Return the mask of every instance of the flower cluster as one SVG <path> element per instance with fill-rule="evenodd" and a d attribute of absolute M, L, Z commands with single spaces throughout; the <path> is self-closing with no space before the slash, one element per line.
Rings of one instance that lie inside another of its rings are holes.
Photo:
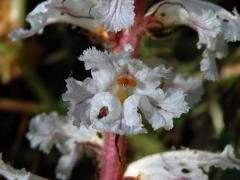
<path fill-rule="evenodd" d="M 57 178 L 62 179 L 67 179 L 71 176 L 71 172 L 80 157 L 80 153 L 79 151 L 84 144 L 89 143 L 93 144 L 95 146 L 102 146 L 102 139 L 98 136 L 96 131 L 92 129 L 87 129 L 83 127 L 79 128 L 73 126 L 72 121 L 67 118 L 68 117 L 60 116 L 55 112 L 48 114 L 41 114 L 34 117 L 31 120 L 29 128 L 29 132 L 27 133 L 27 137 L 31 144 L 31 147 L 34 148 L 39 147 L 40 150 L 47 154 L 48 154 L 52 147 L 55 145 L 58 150 L 63 154 L 58 163 L 56 170 Z"/>
<path fill-rule="evenodd" d="M 128 56 L 131 50 L 131 46 L 125 46 L 125 52 L 117 54 L 114 54 L 100 51 L 93 48 L 84 51 L 83 55 L 79 57 L 79 60 L 84 62 L 86 70 L 91 70 L 92 78 L 87 79 L 82 82 L 76 80 L 72 78 L 66 79 L 68 91 L 63 96 L 63 101 L 69 101 L 71 105 L 69 111 L 69 115 L 77 126 L 93 127 L 99 131 L 103 131 L 112 132 L 118 134 L 133 134 L 144 133 L 148 131 L 143 126 L 143 120 L 145 120 L 152 125 L 153 129 L 157 129 L 163 127 L 170 130 L 173 126 L 173 119 L 179 117 L 184 113 L 188 112 L 189 108 L 187 103 L 185 100 L 185 95 L 184 91 L 174 87 L 168 88 L 160 88 L 162 83 L 161 79 L 166 79 L 170 70 L 162 66 L 159 66 L 152 69 L 143 64 L 140 60 L 134 59 L 130 59 Z"/>
<path fill-rule="evenodd" d="M 209 80 L 218 80 L 218 75 L 217 68 L 215 60 L 216 58 L 221 59 L 225 57 L 227 51 L 225 46 L 225 41 L 230 42 L 240 41 L 240 16 L 235 8 L 232 13 L 224 9 L 219 6 L 213 4 L 206 1 L 192 0 L 163 0 L 152 7 L 145 16 L 154 16 L 155 20 L 158 21 L 161 28 L 167 28 L 184 25 L 189 27 L 193 29 L 198 32 L 199 40 L 197 44 L 200 49 L 203 45 L 207 48 L 203 52 L 203 58 L 201 62 L 201 70 L 204 74 L 204 77 Z"/>

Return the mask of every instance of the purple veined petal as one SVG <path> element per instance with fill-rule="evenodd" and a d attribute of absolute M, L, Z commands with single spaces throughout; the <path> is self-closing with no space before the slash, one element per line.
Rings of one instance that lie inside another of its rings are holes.
<path fill-rule="evenodd" d="M 95 29 L 100 25 L 97 25 L 93 18 L 90 14 L 90 10 L 95 4 L 95 2 L 90 0 L 64 0 L 66 1 L 60 0 L 47 0 L 37 5 L 33 11 L 28 14 L 26 20 L 30 25 L 30 29 L 20 29 L 15 31 L 10 34 L 10 37 L 14 40 L 18 39 L 27 38 L 36 34 L 41 34 L 46 26 L 51 24 L 58 23 L 65 23 L 75 25 L 80 27 L 91 31 L 95 31 Z"/>
<path fill-rule="evenodd" d="M 142 180 L 156 180 L 160 179 L 167 180 L 208 180 L 208 173 L 211 167 L 220 168 L 224 170 L 228 168 L 240 170 L 240 160 L 236 158 L 234 154 L 233 147 L 229 145 L 227 145 L 222 153 L 213 153 L 205 151 L 191 150 L 187 149 L 185 150 L 173 151 L 169 151 L 157 154 L 150 155 L 145 157 L 130 164 L 127 169 L 124 176 L 126 177 L 139 178 Z"/>

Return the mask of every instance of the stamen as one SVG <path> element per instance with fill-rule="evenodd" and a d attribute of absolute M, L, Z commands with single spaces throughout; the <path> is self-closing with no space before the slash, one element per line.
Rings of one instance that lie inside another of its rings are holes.
<path fill-rule="evenodd" d="M 96 34 L 101 36 L 105 38 L 108 38 L 108 34 L 105 30 L 103 26 L 102 27 L 101 25 L 97 27 L 95 31 L 96 31 Z"/>

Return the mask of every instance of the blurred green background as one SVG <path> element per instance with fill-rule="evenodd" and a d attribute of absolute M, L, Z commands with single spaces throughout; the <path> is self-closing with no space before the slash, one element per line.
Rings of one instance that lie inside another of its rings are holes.
<path fill-rule="evenodd" d="M 8 39 L 7 34 L 18 27 L 24 26 L 24 18 L 41 0 L 0 0 L 0 112 L 0 151 L 6 161 L 18 168 L 25 167 L 27 170 L 48 178 L 55 179 L 55 167 L 60 154 L 55 148 L 48 156 L 35 149 L 31 149 L 25 135 L 28 130 L 28 123 L 31 117 L 42 112 L 49 112 L 55 110 L 63 114 L 66 112 L 66 106 L 61 100 L 61 94 L 66 90 L 64 78 L 72 76 L 80 81 L 91 75 L 85 71 L 82 63 L 76 59 L 85 49 L 91 46 L 96 46 L 101 49 L 103 45 L 94 41 L 94 37 L 89 38 L 89 34 L 77 28 L 73 28 L 69 25 L 61 24 L 48 26 L 42 35 L 37 35 L 22 41 L 12 42 Z M 187 115 L 175 120 L 175 127 L 170 131 L 159 130 L 148 134 L 127 137 L 127 158 L 129 162 L 149 154 L 184 147 L 213 151 L 221 151 L 227 143 L 234 145 L 237 154 L 240 154 L 240 43 L 231 43 L 229 47 L 229 55 L 218 63 L 221 80 L 214 82 L 204 81 L 205 92 L 201 102 L 196 105 Z M 199 64 L 202 52 L 196 49 L 197 33 L 188 28 L 181 28 L 176 33 L 160 38 L 154 38 L 147 34 L 142 41 L 138 54 L 143 61 L 151 66 L 162 64 L 173 66 L 176 71 L 201 78 L 199 70 Z M 85 152 L 82 159 L 74 170 L 72 179 L 79 179 L 88 180 L 97 178 L 97 161 L 92 153 Z M 224 171 L 212 170 L 209 179 L 240 179 L 240 173 L 233 170 Z M 214 2 L 229 10 L 235 6 L 240 10 L 240 0 L 215 0 Z M 19 14 L 15 19 L 11 18 L 14 7 Z M 149 1 L 149 6 L 158 1 Z"/>

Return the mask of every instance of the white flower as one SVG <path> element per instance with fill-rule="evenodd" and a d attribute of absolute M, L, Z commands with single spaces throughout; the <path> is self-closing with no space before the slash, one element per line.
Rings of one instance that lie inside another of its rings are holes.
<path fill-rule="evenodd" d="M 116 32 L 127 28 L 133 24 L 134 18 L 134 9 L 133 0 L 69 0 L 48 0 L 41 3 L 31 12 L 27 16 L 26 21 L 31 24 L 30 30 L 20 29 L 10 34 L 10 36 L 13 40 L 30 37 L 37 33 L 39 34 L 42 33 L 45 26 L 56 23 L 66 23 L 81 27 L 95 33 L 102 35 L 106 34 L 103 28 L 103 25 L 107 31 L 112 31 Z"/>
<path fill-rule="evenodd" d="M 48 0 L 39 4 L 33 11 L 29 13 L 26 19 L 30 24 L 31 26 L 30 30 L 20 29 L 10 34 L 10 37 L 14 40 L 21 38 L 26 38 L 31 36 L 37 33 L 42 33 L 45 26 L 46 26 L 50 24 L 61 22 L 59 23 L 67 23 L 75 25 L 91 31 L 93 31 L 98 28 L 98 26 L 94 21 L 94 20 L 89 13 L 91 8 L 91 7 L 95 5 L 94 0 Z"/>
<path fill-rule="evenodd" d="M 100 0 L 100 2 L 94 7 L 92 11 L 93 15 L 97 20 L 100 24 L 104 24 L 105 30 L 110 31 L 117 32 L 123 29 L 126 29 L 133 25 L 135 13 L 134 15 L 134 0 Z"/>
<path fill-rule="evenodd" d="M 208 174 L 210 167 L 215 167 L 223 169 L 230 168 L 235 168 L 240 171 L 240 160 L 235 157 L 232 146 L 227 145 L 222 153 L 212 153 L 203 151 L 191 150 L 170 151 L 159 154 L 151 155 L 145 157 L 137 161 L 130 164 L 127 169 L 124 176 L 127 177 L 137 178 L 143 180 L 160 180 L 158 179 L 164 180 L 175 179 L 188 180 L 192 179 L 197 180 L 208 180 Z"/>
<path fill-rule="evenodd" d="M 32 118 L 29 127 L 29 132 L 27 133 L 27 137 L 31 144 L 31 148 L 35 148 L 39 146 L 39 149 L 45 153 L 49 153 L 54 144 L 62 154 L 63 154 L 58 163 L 56 171 L 58 179 L 66 179 L 71 176 L 71 172 L 80 156 L 78 145 L 88 143 L 96 144 L 100 146 L 102 145 L 102 140 L 98 136 L 95 130 L 91 129 L 87 129 L 84 127 L 78 128 L 73 125 L 71 120 L 67 119 L 67 117 L 60 116 L 55 112 L 48 114 L 44 114 L 38 115 Z"/>
<path fill-rule="evenodd" d="M 19 170 L 14 168 L 11 166 L 3 162 L 2 158 L 2 154 L 0 152 L 0 175 L 5 178 L 9 180 L 46 180 L 46 179 L 35 175 L 28 172 L 24 169 Z"/>
<path fill-rule="evenodd" d="M 68 91 L 63 95 L 63 100 L 70 102 L 69 116 L 71 116 L 77 126 L 91 126 L 100 131 L 106 131 L 118 134 L 135 134 L 147 132 L 143 125 L 142 121 L 143 117 L 141 113 L 142 112 L 147 120 L 155 130 L 162 127 L 166 129 L 171 129 L 173 126 L 173 119 L 180 117 L 181 114 L 188 112 L 188 107 L 185 101 L 185 94 L 180 90 L 172 89 L 166 90 L 166 92 L 159 88 L 161 84 L 161 79 L 166 77 L 169 71 L 161 66 L 152 69 L 143 64 L 142 62 L 136 59 L 129 59 L 128 56 L 130 48 L 126 45 L 125 52 L 118 54 L 113 54 L 99 51 L 94 48 L 86 50 L 79 59 L 85 63 L 85 67 L 87 70 L 91 70 L 92 78 L 82 82 L 69 78 L 67 82 Z"/>
<path fill-rule="evenodd" d="M 215 60 L 216 58 L 220 59 L 226 56 L 225 41 L 231 42 L 240 41 L 240 17 L 235 8 L 233 13 L 227 11 L 219 6 L 213 4 L 206 1 L 192 0 L 163 0 L 155 5 L 150 9 L 146 15 L 153 15 L 158 22 L 162 24 L 162 26 L 167 28 L 170 27 L 182 25 L 188 26 L 193 29 L 197 31 L 199 37 L 198 48 L 202 48 L 202 45 L 206 46 L 206 50 L 204 50 L 203 57 L 201 64 L 201 71 L 203 71 L 205 78 L 211 80 L 218 80 L 218 74 L 216 65 Z"/>
<path fill-rule="evenodd" d="M 177 74 L 170 79 L 171 80 L 166 80 L 164 83 L 164 87 L 169 88 L 175 88 L 183 91 L 186 95 L 186 100 L 189 106 L 192 107 L 200 101 L 202 96 L 204 92 L 203 86 L 201 81 L 198 79 L 194 77 L 190 76 L 186 76 L 178 74 Z"/>

